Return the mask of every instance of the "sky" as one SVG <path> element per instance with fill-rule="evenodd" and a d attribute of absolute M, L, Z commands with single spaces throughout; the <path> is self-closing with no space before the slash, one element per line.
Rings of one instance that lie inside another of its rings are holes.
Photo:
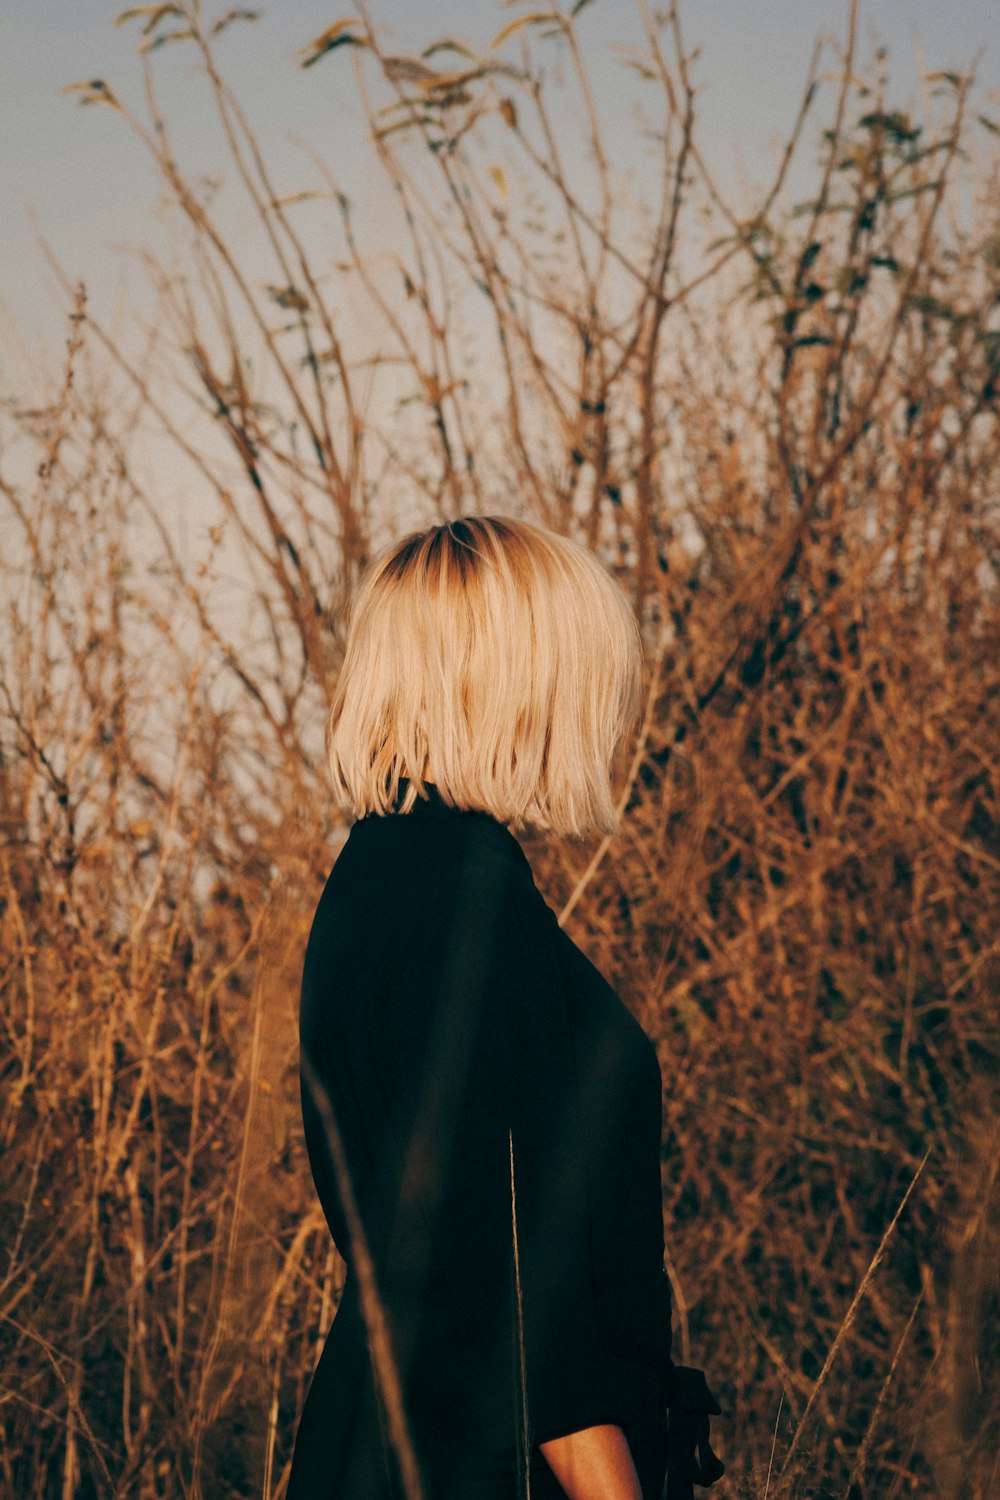
<path fill-rule="evenodd" d="M 129 106 L 144 113 L 138 24 L 114 25 L 120 0 L 0 0 L 0 201 L 4 206 L 0 253 L 0 336 L 8 343 L 15 328 L 26 350 L 52 349 L 58 358 L 65 335 L 65 300 L 36 243 L 36 223 L 71 279 L 85 279 L 92 311 L 108 319 L 122 294 L 137 284 L 133 248 L 156 238 L 159 188 L 151 164 L 122 119 L 104 107 L 83 108 L 61 88 L 77 80 L 103 77 Z M 701 84 L 702 141 L 723 182 L 735 191 L 766 178 L 796 111 L 815 37 L 844 35 L 847 0 L 680 0 L 685 41 L 703 48 L 696 67 Z M 263 141 L 275 177 L 287 190 L 315 181 L 303 142 L 335 162 L 349 190 L 363 191 L 364 137 L 344 52 L 333 53 L 309 71 L 298 66 L 296 51 L 337 18 L 351 12 L 351 0 L 261 0 L 257 23 L 232 25 L 218 44 L 218 60 Z M 926 68 L 964 69 L 985 43 L 978 75 L 985 90 L 1000 84 L 1000 16 L 994 0 L 861 0 L 859 36 L 863 52 L 879 39 L 889 45 L 891 74 L 901 99 L 916 96 L 919 48 Z M 372 15 L 394 51 L 417 54 L 436 38 L 451 34 L 482 48 L 519 9 L 493 0 L 372 0 Z M 186 162 L 223 163 L 219 131 L 190 47 L 176 46 L 159 50 L 155 77 L 179 159 Z M 637 38 L 636 9 L 630 0 L 590 0 L 577 21 L 614 151 L 627 155 L 635 122 L 621 106 L 623 69 L 612 43 Z M 220 15 L 227 6 L 218 0 L 204 11 Z"/>
<path fill-rule="evenodd" d="M 149 156 L 120 116 L 103 106 L 81 108 L 66 84 L 100 78 L 146 123 L 137 23 L 114 25 L 125 0 L 0 0 L 0 400 L 21 408 L 50 398 L 64 364 L 70 300 L 38 245 L 42 234 L 70 284 L 85 281 L 90 313 L 130 355 L 139 349 L 153 296 L 139 255 L 146 246 L 164 260 L 167 243 L 163 190 Z M 320 185 L 309 151 L 328 161 L 357 210 L 363 253 L 374 247 L 391 260 L 394 206 L 383 175 L 371 171 L 372 153 L 346 48 L 303 70 L 299 50 L 352 7 L 353 0 L 259 0 L 260 20 L 229 27 L 215 46 L 217 64 L 247 113 L 280 194 Z M 845 38 L 849 0 L 679 0 L 685 44 L 702 48 L 696 63 L 700 148 L 734 206 L 770 181 L 797 112 L 816 37 Z M 978 52 L 979 105 L 1000 120 L 1000 21 L 995 0 L 860 0 L 859 49 L 862 61 L 880 43 L 888 47 L 892 107 L 920 106 L 921 70 L 967 70 Z M 254 260 L 254 216 L 239 195 L 205 80 L 190 45 L 174 45 L 155 52 L 153 77 L 175 155 L 188 179 L 222 172 L 227 180 L 216 202 L 226 241 L 250 260 L 262 283 L 275 277 Z M 640 40 L 636 0 L 588 0 L 576 22 L 613 168 L 640 162 L 631 200 L 646 198 L 634 83 L 614 45 Z M 190 565 L 204 554 L 217 514 L 201 476 L 151 422 L 131 431 L 130 470 L 170 521 L 178 551 Z M 481 52 L 506 22 L 547 0 L 369 0 L 384 45 L 396 53 L 418 55 L 438 38 L 453 35 Z M 246 631 L 242 566 L 231 559 L 213 601 L 239 640 Z M 329 205 L 302 204 L 295 222 L 317 264 L 331 260 Z M 558 122 L 565 140 L 575 187 L 586 193 L 585 131 L 568 116 Z M 787 183 L 790 202 L 810 196 L 813 133 Z M 218 473 L 220 438 L 208 416 L 184 431 L 197 446 L 202 439 Z M 36 458 L 24 443 L 0 453 L 8 483 L 19 461 L 30 483 Z M 234 0 L 201 0 L 208 19 L 222 15 Z M 226 450 L 236 485 L 241 482 L 237 460 Z M 0 523 L 0 556 L 12 545 Z M 516 41 L 506 51 L 516 61 Z"/>
<path fill-rule="evenodd" d="M 0 0 L 0 398 L 21 407 L 49 399 L 65 361 L 71 302 L 37 241 L 42 235 L 70 284 L 84 280 L 91 314 L 132 357 L 139 351 L 154 298 L 140 256 L 146 246 L 163 262 L 169 257 L 162 187 L 149 155 L 119 114 L 103 106 L 81 107 L 66 85 L 100 78 L 147 125 L 139 23 L 114 24 L 124 0 Z M 216 42 L 216 62 L 249 117 L 279 193 L 320 186 L 310 150 L 328 162 L 354 205 L 362 250 L 392 251 L 395 207 L 383 176 L 370 170 L 373 157 L 346 48 L 305 70 L 299 52 L 334 20 L 352 13 L 354 0 L 259 0 L 257 22 L 232 24 Z M 795 118 L 817 36 L 844 42 L 849 0 L 679 0 L 685 46 L 702 49 L 692 68 L 698 85 L 699 145 L 734 206 L 770 181 Z M 859 0 L 859 61 L 881 43 L 888 47 L 893 106 L 920 105 L 921 69 L 967 70 L 978 52 L 979 103 L 1000 119 L 1000 25 L 995 0 Z M 225 181 L 212 211 L 262 287 L 276 275 L 258 259 L 259 229 L 237 185 L 205 78 L 191 45 L 171 45 L 153 54 L 155 87 L 175 155 L 189 180 L 221 173 Z M 635 102 L 644 87 L 623 67 L 621 45 L 640 41 L 639 0 L 587 0 L 576 22 L 613 168 L 631 171 L 632 199 L 654 199 L 656 183 L 645 178 Z M 441 36 L 457 37 L 481 53 L 506 23 L 543 0 L 370 0 L 370 11 L 388 50 L 417 56 Z M 133 461 L 176 520 L 181 554 L 201 553 L 207 531 L 200 479 L 153 426 L 133 433 Z M 300 204 L 295 222 L 317 263 L 330 259 L 331 208 Z M 573 185 L 587 192 L 586 131 L 560 120 Z M 788 178 L 789 201 L 810 196 L 813 133 Z M 209 21 L 228 10 L 233 0 L 201 0 Z M 516 63 L 518 42 L 512 38 L 504 54 Z M 551 76 L 559 83 L 554 43 L 551 48 Z M 353 316 L 346 299 L 337 315 Z M 195 427 L 192 437 L 218 438 Z M 823 54 L 833 69 L 837 53 Z"/>

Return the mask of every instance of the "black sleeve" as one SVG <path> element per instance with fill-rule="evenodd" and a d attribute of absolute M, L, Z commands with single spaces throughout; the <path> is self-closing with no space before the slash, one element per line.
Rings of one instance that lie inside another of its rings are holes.
<path fill-rule="evenodd" d="M 516 1222 L 516 1269 L 520 1290 L 520 1316 L 515 1333 L 523 1335 L 523 1365 L 530 1441 L 538 1443 L 601 1423 L 622 1423 L 625 1417 L 598 1321 L 581 1101 L 571 1005 L 556 947 L 559 931 L 555 916 L 536 889 L 517 890 L 507 907 L 491 977 L 491 1013 L 497 1028 L 506 1116 L 513 1142 L 513 1218 Z"/>

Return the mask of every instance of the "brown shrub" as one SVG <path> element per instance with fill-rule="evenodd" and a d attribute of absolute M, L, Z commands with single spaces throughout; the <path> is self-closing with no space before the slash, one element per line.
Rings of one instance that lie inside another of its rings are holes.
<path fill-rule="evenodd" d="M 998 872 L 998 304 L 997 171 L 965 77 L 940 76 L 937 114 L 918 123 L 891 104 L 880 56 L 862 71 L 851 26 L 808 203 L 788 208 L 780 187 L 815 106 L 812 80 L 774 188 L 747 212 L 727 205 L 698 149 L 693 86 L 677 18 L 658 23 L 639 4 L 648 42 L 633 58 L 663 109 L 657 202 L 640 225 L 620 208 L 575 22 L 553 22 L 592 137 L 586 181 L 562 165 L 557 111 L 522 24 L 520 69 L 470 57 L 412 98 L 400 59 L 385 58 L 363 18 L 316 42 L 304 62 L 342 45 L 354 56 L 383 182 L 402 206 L 392 280 L 360 246 L 352 206 L 318 163 L 339 219 L 337 279 L 321 278 L 193 12 L 182 5 L 277 278 L 262 294 L 176 164 L 149 79 L 149 126 L 93 81 L 82 96 L 115 108 L 146 144 L 191 235 L 190 282 L 153 268 L 162 359 L 141 361 L 110 337 L 77 291 L 66 366 L 35 406 L 7 402 L 3 459 L 4 648 L 0 678 L 0 930 L 3 946 L 0 1468 L 10 1494 L 278 1496 L 306 1383 L 335 1306 L 341 1270 L 311 1190 L 299 1128 L 295 1033 L 298 966 L 314 903 L 343 833 L 324 795 L 320 731 L 357 570 L 393 526 L 480 510 L 521 510 L 589 540 L 633 599 L 649 649 L 648 713 L 618 770 L 629 830 L 615 847 L 528 845 L 562 918 L 657 1040 L 665 1079 L 664 1210 L 679 1346 L 720 1388 L 730 1495 L 989 1495 L 996 1482 Z M 206 554 L 192 562 L 132 456 L 138 417 L 160 420 L 212 525 Z M 342 336 L 332 308 L 347 288 L 366 316 Z M 195 446 L 191 418 L 209 414 L 215 437 Z M 237 610 L 222 587 L 240 569 Z"/>

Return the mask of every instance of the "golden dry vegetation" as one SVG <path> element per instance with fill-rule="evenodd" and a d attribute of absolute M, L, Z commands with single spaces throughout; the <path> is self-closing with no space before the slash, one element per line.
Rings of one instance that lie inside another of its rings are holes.
<path fill-rule="evenodd" d="M 364 13 L 333 26 L 300 55 L 353 87 L 371 125 L 370 183 L 399 216 L 392 243 L 368 244 L 333 165 L 316 155 L 317 188 L 283 194 L 216 57 L 240 10 L 208 18 L 191 3 L 133 8 L 147 62 L 146 117 L 133 115 L 101 79 L 77 86 L 80 100 L 114 110 L 148 152 L 176 224 L 175 262 L 146 257 L 156 307 L 138 352 L 98 319 L 67 279 L 67 358 L 39 401 L 7 393 L 0 421 L 3 650 L 0 660 L 0 1490 L 12 1497 L 281 1497 L 304 1388 L 335 1307 L 341 1271 L 312 1190 L 300 1132 L 296 992 L 307 926 L 344 829 L 326 791 L 320 738 L 356 578 L 375 548 L 401 529 L 473 511 L 524 513 L 588 541 L 634 601 L 648 650 L 647 711 L 616 769 L 627 831 L 608 845 L 526 840 L 539 884 L 657 1042 L 665 1081 L 664 1210 L 679 1355 L 706 1368 L 726 1411 L 715 1423 L 729 1497 L 990 1497 L 999 1491 L 997 1131 L 1000 651 L 1000 237 L 997 126 L 970 76 L 929 74 L 920 115 L 897 104 L 884 57 L 861 55 L 851 10 L 841 47 L 820 52 L 773 184 L 736 209 L 700 151 L 696 84 L 679 19 L 636 4 L 645 42 L 623 56 L 646 113 L 647 195 L 629 199 L 594 97 L 580 6 L 498 14 L 509 34 L 482 58 L 448 38 L 418 59 L 386 56 Z M 183 175 L 155 94 L 157 43 L 168 35 L 201 57 L 232 171 L 260 233 L 252 267 L 215 221 L 212 185 Z M 135 434 L 156 427 L 178 463 L 207 548 L 191 560 L 180 515 L 135 454 Z M 330 213 L 321 255 L 300 234 L 300 203 Z M 811 195 L 789 201 L 787 172 L 811 162 Z M 574 114 L 551 83 L 556 55 Z M 586 151 L 565 134 L 582 118 Z"/>

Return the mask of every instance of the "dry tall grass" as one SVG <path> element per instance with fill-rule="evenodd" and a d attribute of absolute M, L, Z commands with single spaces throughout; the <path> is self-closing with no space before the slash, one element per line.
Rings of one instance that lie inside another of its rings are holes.
<path fill-rule="evenodd" d="M 587 539 L 618 575 L 642 619 L 649 657 L 648 712 L 618 771 L 628 834 L 592 849 L 528 840 L 539 883 L 658 1043 L 665 1080 L 664 1209 L 679 1351 L 708 1370 L 727 1412 L 717 1424 L 731 1497 L 995 1496 L 999 1484 L 997 1120 L 1000 656 L 998 132 L 966 76 L 931 75 L 921 120 L 895 106 L 882 59 L 856 56 L 852 10 L 837 82 L 819 87 L 820 54 L 775 184 L 752 208 L 729 206 L 700 153 L 692 73 L 676 13 L 659 18 L 637 0 L 646 44 L 629 55 L 651 116 L 662 201 L 631 205 L 619 190 L 589 79 L 584 10 L 520 14 L 487 59 L 440 47 L 418 60 L 385 56 L 363 11 L 303 50 L 303 64 L 354 69 L 372 128 L 372 181 L 399 209 L 400 234 L 388 254 L 367 249 L 330 167 L 316 164 L 335 215 L 333 263 L 309 250 L 214 56 L 235 10 L 211 24 L 192 3 L 137 8 L 148 48 L 173 31 L 201 54 L 224 136 L 274 270 L 265 291 L 214 222 L 210 195 L 182 175 L 147 68 L 148 121 L 131 116 L 106 82 L 79 85 L 80 98 L 116 109 L 148 150 L 178 215 L 182 275 L 148 260 L 158 300 L 149 349 L 131 357 L 75 294 L 65 366 L 32 409 L 10 396 L 0 415 L 4 637 L 0 674 L 0 1078 L 0 1487 L 9 1496 L 280 1497 L 306 1382 L 335 1308 L 341 1269 L 312 1194 L 299 1128 L 295 1027 L 299 966 L 311 913 L 342 834 L 325 797 L 320 730 L 357 572 L 392 528 L 478 510 L 520 510 Z M 133 456 L 131 433 L 155 419 L 188 464 L 211 546 L 195 566 Z M 588 167 L 566 165 L 571 117 L 539 70 L 555 48 L 590 134 Z M 824 108 L 811 200 L 789 207 L 781 189 L 793 152 L 809 157 Z M 240 567 L 238 610 L 222 593 Z"/>

